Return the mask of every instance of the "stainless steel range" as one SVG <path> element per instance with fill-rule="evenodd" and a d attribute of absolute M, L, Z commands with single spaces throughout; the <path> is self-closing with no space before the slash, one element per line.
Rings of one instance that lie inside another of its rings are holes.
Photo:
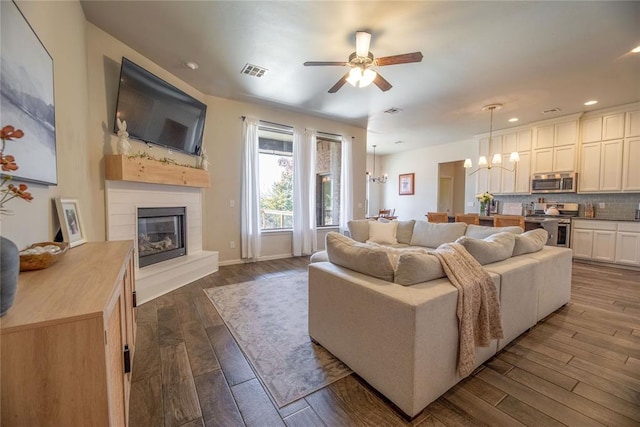
<path fill-rule="evenodd" d="M 570 247 L 571 218 L 578 216 L 579 208 L 579 204 L 575 203 L 551 202 L 546 203 L 534 203 L 534 215 L 528 215 L 525 219 L 530 222 L 535 222 L 540 224 L 540 226 L 548 230 L 555 230 L 555 220 L 557 220 L 557 230 L 555 242 L 557 246 L 566 247 Z"/>

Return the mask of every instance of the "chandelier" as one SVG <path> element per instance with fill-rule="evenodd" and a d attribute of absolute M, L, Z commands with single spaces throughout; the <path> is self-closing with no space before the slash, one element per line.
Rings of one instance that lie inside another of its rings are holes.
<path fill-rule="evenodd" d="M 494 154 L 490 162 L 488 161 L 486 156 L 480 156 L 478 162 L 478 168 L 468 175 L 472 175 L 482 169 L 490 170 L 494 167 L 502 169 L 510 172 L 514 172 L 520 159 L 518 152 L 512 152 L 510 155 L 509 162 L 514 164 L 513 170 L 505 167 L 501 166 L 502 160 L 502 155 L 499 153 Z M 493 124 L 493 111 L 502 108 L 504 104 L 489 104 L 482 108 L 483 111 L 490 110 L 490 128 L 488 144 L 491 147 Z M 464 168 L 469 170 L 473 165 L 471 159 L 467 158 L 464 162 Z"/>
<path fill-rule="evenodd" d="M 388 178 L 387 174 L 384 174 L 380 176 L 376 176 L 375 169 L 375 161 L 376 157 L 375 155 L 376 145 L 373 145 L 373 173 L 366 172 L 369 181 L 375 183 L 382 184 L 386 183 Z"/>

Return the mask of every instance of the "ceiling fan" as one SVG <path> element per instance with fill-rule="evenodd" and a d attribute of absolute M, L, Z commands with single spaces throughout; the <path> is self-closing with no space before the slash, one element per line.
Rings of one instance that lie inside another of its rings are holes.
<path fill-rule="evenodd" d="M 378 58 L 376 58 L 369 50 L 371 34 L 364 31 L 356 31 L 356 51 L 351 54 L 347 62 L 339 61 L 306 61 L 303 66 L 348 66 L 352 69 L 344 75 L 334 86 L 329 89 L 328 93 L 336 93 L 347 81 L 355 87 L 364 87 L 373 82 L 377 86 L 384 92 L 392 88 L 392 85 L 375 71 L 370 67 L 392 65 L 416 62 L 421 62 L 423 57 L 422 52 L 415 52 Z"/>

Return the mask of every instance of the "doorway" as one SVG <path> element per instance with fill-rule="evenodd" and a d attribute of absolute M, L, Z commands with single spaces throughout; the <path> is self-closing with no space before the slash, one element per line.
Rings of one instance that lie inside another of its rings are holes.
<path fill-rule="evenodd" d="M 465 184 L 466 176 L 464 166 L 464 160 L 451 162 L 439 163 L 438 182 L 437 208 L 438 212 L 446 212 L 451 215 L 458 213 L 464 213 L 465 199 Z"/>

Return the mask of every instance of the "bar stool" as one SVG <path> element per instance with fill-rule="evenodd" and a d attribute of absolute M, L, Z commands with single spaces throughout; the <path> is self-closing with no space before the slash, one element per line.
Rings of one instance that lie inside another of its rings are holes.
<path fill-rule="evenodd" d="M 465 214 L 455 214 L 455 222 L 463 222 L 467 224 L 478 225 L 479 225 L 479 214 L 475 213 L 467 213 Z"/>
<path fill-rule="evenodd" d="M 447 223 L 448 221 L 448 213 L 444 212 L 428 212 L 426 216 L 427 216 L 428 222 L 433 223 Z"/>
<path fill-rule="evenodd" d="M 515 226 L 520 226 L 524 231 L 525 225 L 525 217 L 517 215 L 494 215 L 494 227 Z"/>

